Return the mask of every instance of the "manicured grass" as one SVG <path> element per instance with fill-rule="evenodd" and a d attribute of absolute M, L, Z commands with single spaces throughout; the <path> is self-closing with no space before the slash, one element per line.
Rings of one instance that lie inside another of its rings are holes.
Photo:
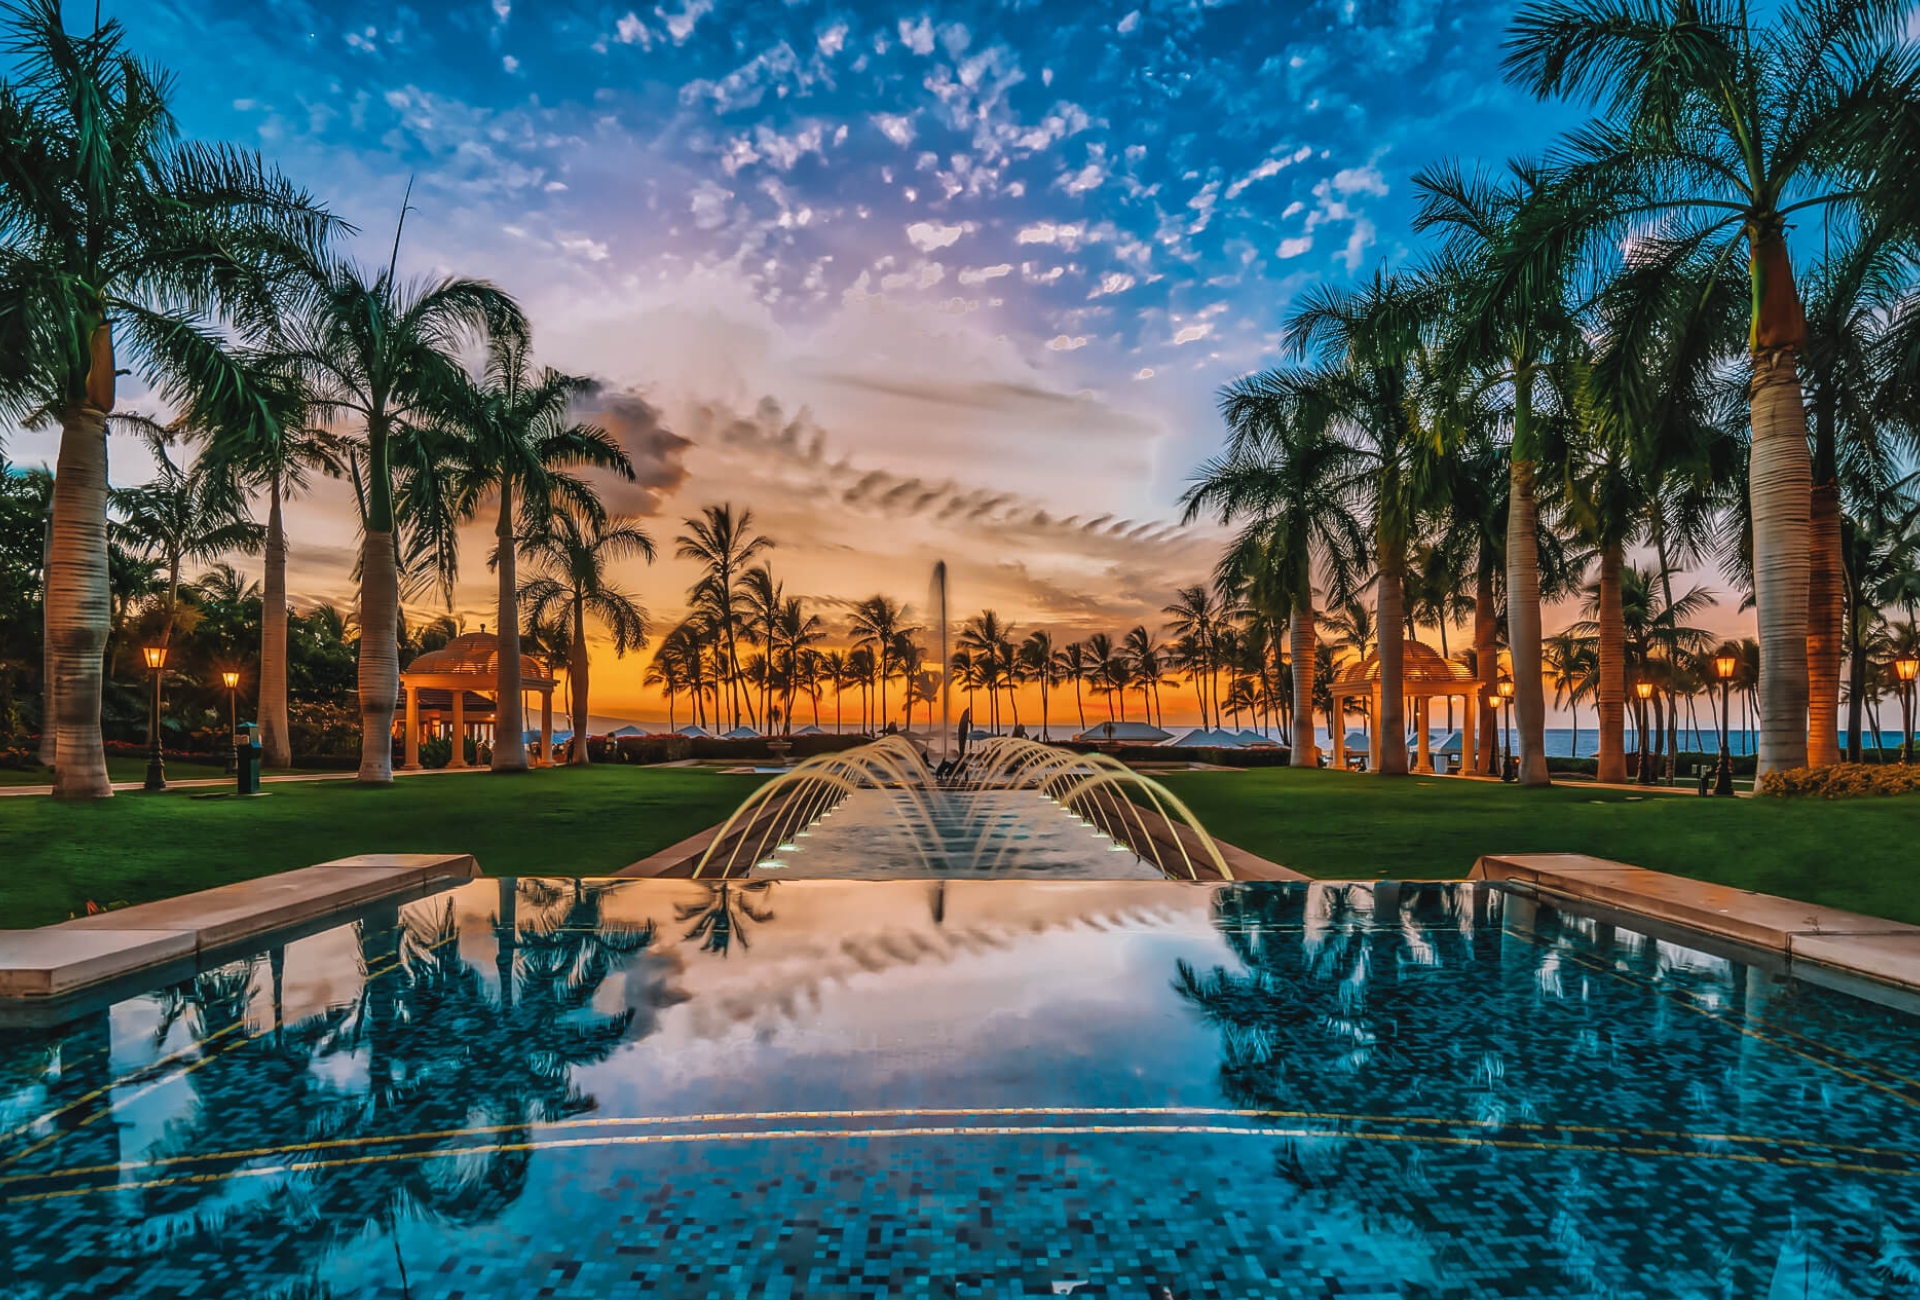
<path fill-rule="evenodd" d="M 1701 798 L 1691 794 L 1645 796 L 1568 784 L 1540 792 L 1445 778 L 1390 779 L 1333 772 L 1266 769 L 1249 771 L 1172 773 L 1161 778 L 1215 834 L 1248 851 L 1319 878 L 1447 878 L 1467 875 L 1479 855 L 1489 853 L 1578 852 L 1681 875 L 1920 924 L 1920 795 L 1841 801 Z"/>
<path fill-rule="evenodd" d="M 62 804 L 34 795 L 0 800 L 0 928 L 37 927 L 85 910 L 87 901 L 138 903 L 364 852 L 469 852 L 488 875 L 589 875 L 610 873 L 723 819 L 764 778 L 703 770 L 608 767 L 545 770 L 509 777 L 482 773 L 404 777 L 387 788 L 363 788 L 350 781 L 274 784 L 260 798 L 195 798 L 211 792 L 123 793 L 100 803 Z"/>

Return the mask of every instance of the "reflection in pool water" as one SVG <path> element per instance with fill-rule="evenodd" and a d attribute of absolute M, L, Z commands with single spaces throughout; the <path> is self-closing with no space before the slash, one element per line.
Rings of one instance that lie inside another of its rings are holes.
<path fill-rule="evenodd" d="M 1 1295 L 466 1297 L 791 1294 L 1898 1296 L 1920 1294 L 1920 1028 L 1903 1013 L 1468 885 L 488 880 L 290 943 L 43 1032 L 0 1037 Z"/>

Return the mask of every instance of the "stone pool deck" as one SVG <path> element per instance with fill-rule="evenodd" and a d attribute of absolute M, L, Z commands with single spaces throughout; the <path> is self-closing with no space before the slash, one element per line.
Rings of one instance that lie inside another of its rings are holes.
<path fill-rule="evenodd" d="M 0 999 L 54 999 L 171 962 L 197 959 L 206 953 L 400 895 L 411 895 L 479 876 L 476 860 L 469 854 L 374 854 L 351 857 L 140 905 L 108 911 L 33 930 L 0 930 Z"/>
<path fill-rule="evenodd" d="M 1912 990 L 1920 990 L 1920 927 L 1654 871 L 1614 861 L 1577 854 L 1485 855 L 1477 861 L 1470 878 L 1516 886 L 1550 900 L 1558 899 L 1644 916 L 1784 956 L 1788 966 L 1814 966 Z"/>

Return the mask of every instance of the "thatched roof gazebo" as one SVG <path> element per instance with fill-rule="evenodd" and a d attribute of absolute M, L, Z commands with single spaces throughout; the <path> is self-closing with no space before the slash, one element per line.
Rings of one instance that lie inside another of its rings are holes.
<path fill-rule="evenodd" d="M 1433 770 L 1430 748 L 1429 706 L 1431 699 L 1458 696 L 1465 699 L 1463 753 L 1474 753 L 1474 729 L 1477 713 L 1476 700 L 1480 683 L 1465 666 L 1442 657 L 1436 650 L 1416 640 L 1402 641 L 1404 696 L 1413 699 L 1417 737 L 1416 771 L 1430 774 Z M 1381 713 L 1379 656 L 1377 651 L 1340 671 L 1332 685 L 1333 724 L 1333 765 L 1339 769 L 1348 765 L 1343 720 L 1346 701 L 1353 698 L 1367 699 L 1373 724 L 1370 731 L 1369 764 L 1372 771 L 1380 769 L 1382 737 L 1378 723 Z"/>
<path fill-rule="evenodd" d="M 491 727 L 498 712 L 498 637 L 482 632 L 454 637 L 444 647 L 417 655 L 400 674 L 405 707 L 404 770 L 419 769 L 419 744 L 424 725 L 437 734 L 443 721 L 449 724 L 452 751 L 448 767 L 465 768 L 464 741 L 471 726 Z M 521 655 L 521 690 L 539 692 L 541 697 L 540 745 L 531 762 L 537 767 L 551 764 L 552 726 L 552 695 L 556 682 L 532 656 Z"/>

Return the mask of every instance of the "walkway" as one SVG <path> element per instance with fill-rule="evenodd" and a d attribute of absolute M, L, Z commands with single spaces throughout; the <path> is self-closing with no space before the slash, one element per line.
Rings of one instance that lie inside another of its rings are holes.
<path fill-rule="evenodd" d="M 268 775 L 261 777 L 261 784 L 355 780 L 358 772 L 301 773 Z M 235 777 L 178 779 L 167 781 L 166 790 L 191 789 L 230 789 L 236 785 Z M 396 769 L 393 774 L 396 778 L 481 772 L 490 771 L 484 765 L 455 769 L 423 769 L 408 771 Z M 53 786 L 49 785 L 0 786 L 0 797 L 52 796 Z M 145 787 L 141 781 L 112 782 L 114 793 L 143 792 Z"/>

